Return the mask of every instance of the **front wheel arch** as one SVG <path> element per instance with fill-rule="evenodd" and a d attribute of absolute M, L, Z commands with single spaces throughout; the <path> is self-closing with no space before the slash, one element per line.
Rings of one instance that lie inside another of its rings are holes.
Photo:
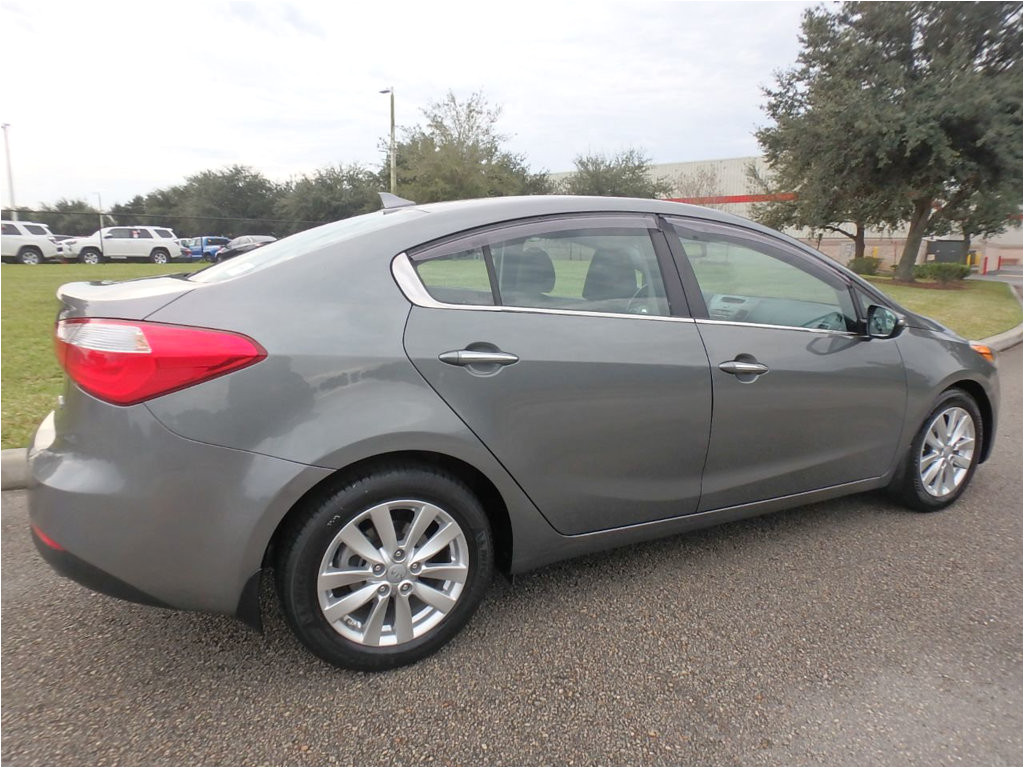
<path fill-rule="evenodd" d="M 962 390 L 970 395 L 978 409 L 983 423 L 983 437 L 979 464 L 984 463 L 989 457 L 994 441 L 994 414 L 991 402 L 983 387 L 976 382 L 969 380 L 964 380 L 951 385 L 943 393 L 956 389 Z"/>

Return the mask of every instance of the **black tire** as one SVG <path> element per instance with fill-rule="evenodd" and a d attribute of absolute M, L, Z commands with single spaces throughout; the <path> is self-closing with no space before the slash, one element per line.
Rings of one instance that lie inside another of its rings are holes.
<path fill-rule="evenodd" d="M 19 262 L 24 265 L 39 265 L 43 260 L 43 254 L 39 249 L 33 246 L 29 246 L 24 248 L 19 252 L 18 257 Z"/>
<path fill-rule="evenodd" d="M 959 389 L 952 389 L 943 393 L 918 430 L 890 491 L 900 501 L 911 509 L 922 512 L 931 512 L 941 510 L 956 501 L 970 483 L 979 461 L 984 438 L 984 425 L 977 405 L 970 395 Z M 949 439 L 940 439 L 947 428 L 956 426 L 973 436 L 949 435 Z"/>
<path fill-rule="evenodd" d="M 153 250 L 150 255 L 150 262 L 157 264 L 167 264 L 170 260 L 169 254 L 165 249 L 159 248 Z"/>
<path fill-rule="evenodd" d="M 85 248 L 79 255 L 79 262 L 86 264 L 99 264 L 102 260 L 102 255 L 99 250 L 92 248 Z"/>
<path fill-rule="evenodd" d="M 453 638 L 472 616 L 490 584 L 494 562 L 492 536 L 486 515 L 474 494 L 459 479 L 429 467 L 388 466 L 351 482 L 307 510 L 285 531 L 276 564 L 276 582 L 285 616 L 298 638 L 315 654 L 335 666 L 364 671 L 385 670 L 413 663 L 435 652 Z M 437 546 L 449 533 L 455 537 L 432 555 L 427 542 Z M 411 532 L 416 520 L 421 520 L 421 531 Z M 386 541 L 389 520 L 394 541 Z M 344 581 L 326 582 L 332 574 Z"/>

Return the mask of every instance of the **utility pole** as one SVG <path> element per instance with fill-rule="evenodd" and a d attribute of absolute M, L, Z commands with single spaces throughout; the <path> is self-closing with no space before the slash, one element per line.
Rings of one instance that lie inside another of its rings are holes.
<path fill-rule="evenodd" d="M 396 153 L 395 130 L 395 101 L 394 86 L 381 90 L 380 93 L 390 93 L 390 147 L 389 151 L 390 159 L 390 193 L 397 194 L 396 189 L 397 185 L 396 176 Z"/>
<path fill-rule="evenodd" d="M 9 145 L 8 130 L 11 124 L 3 123 L 2 128 L 4 136 L 5 152 L 7 168 L 7 174 L 10 202 L 10 207 L 12 220 L 17 221 L 18 217 L 14 193 L 13 177 L 11 163 Z"/>

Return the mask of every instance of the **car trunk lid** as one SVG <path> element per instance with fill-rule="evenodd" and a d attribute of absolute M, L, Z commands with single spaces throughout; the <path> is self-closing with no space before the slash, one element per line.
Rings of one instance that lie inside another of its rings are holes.
<path fill-rule="evenodd" d="M 184 280 L 182 276 L 161 276 L 144 278 L 122 282 L 104 281 L 78 282 L 61 285 L 56 294 L 61 306 L 58 319 L 62 320 L 87 317 L 142 319 L 155 312 L 195 289 L 197 285 Z"/>

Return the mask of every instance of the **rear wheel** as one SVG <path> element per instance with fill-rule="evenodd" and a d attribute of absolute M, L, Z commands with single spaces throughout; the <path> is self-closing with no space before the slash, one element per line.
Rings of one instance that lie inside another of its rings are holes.
<path fill-rule="evenodd" d="M 42 253 L 37 247 L 24 247 L 19 253 L 19 260 L 21 264 L 28 265 L 37 265 L 41 263 L 42 259 Z"/>
<path fill-rule="evenodd" d="M 167 264 L 169 260 L 169 255 L 167 251 L 163 249 L 154 249 L 150 256 L 150 262 L 157 264 Z"/>
<path fill-rule="evenodd" d="M 98 264 L 101 260 L 101 255 L 99 251 L 91 248 L 87 248 L 82 251 L 79 257 L 80 262 L 86 264 Z"/>
<path fill-rule="evenodd" d="M 964 491 L 972 478 L 977 466 L 983 441 L 983 424 L 977 405 L 972 397 L 962 390 L 954 389 L 944 393 L 926 419 L 916 435 L 906 458 L 901 477 L 893 489 L 898 498 L 911 508 L 923 512 L 937 511 L 953 503 Z"/>
<path fill-rule="evenodd" d="M 361 670 L 383 670 L 411 663 L 430 655 L 452 639 L 472 615 L 485 593 L 493 571 L 493 545 L 487 518 L 478 500 L 466 486 L 450 475 L 424 467 L 394 466 L 356 480 L 310 510 L 286 533 L 277 564 L 277 585 L 287 619 L 300 640 L 317 655 L 334 665 Z"/>

